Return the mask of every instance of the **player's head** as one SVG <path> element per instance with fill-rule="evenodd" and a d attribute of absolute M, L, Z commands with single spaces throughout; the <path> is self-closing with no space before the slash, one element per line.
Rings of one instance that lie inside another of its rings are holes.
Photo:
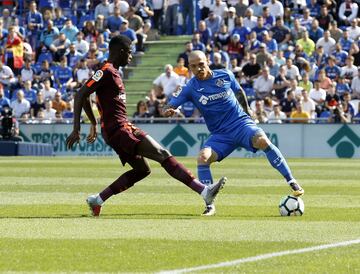
<path fill-rule="evenodd" d="M 189 59 L 189 67 L 194 76 L 200 80 L 205 80 L 211 77 L 211 70 L 210 70 L 208 61 L 204 52 L 197 50 L 190 52 Z"/>
<path fill-rule="evenodd" d="M 114 37 L 110 40 L 109 47 L 109 61 L 111 61 L 115 63 L 120 66 L 124 66 L 130 63 L 132 58 L 131 51 L 131 41 L 128 37 L 121 35 L 119 35 Z"/>

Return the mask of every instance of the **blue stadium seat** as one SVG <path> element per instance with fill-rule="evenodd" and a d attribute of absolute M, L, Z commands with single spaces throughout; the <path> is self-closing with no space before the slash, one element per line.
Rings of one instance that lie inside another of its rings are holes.
<path fill-rule="evenodd" d="M 323 111 L 320 115 L 319 119 L 320 118 L 325 119 L 323 120 L 318 120 L 317 123 L 328 123 L 327 118 L 329 118 L 331 114 L 331 112 L 329 111 Z"/>

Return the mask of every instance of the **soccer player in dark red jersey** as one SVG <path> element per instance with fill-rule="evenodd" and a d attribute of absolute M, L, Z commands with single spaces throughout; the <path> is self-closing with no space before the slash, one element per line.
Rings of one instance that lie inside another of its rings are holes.
<path fill-rule="evenodd" d="M 74 121 L 73 130 L 66 140 L 67 147 L 71 149 L 75 143 L 80 142 L 80 115 L 83 108 L 91 123 L 90 132 L 87 138 L 87 143 L 93 143 L 97 137 L 97 122 L 92 111 L 89 99 L 90 94 L 96 92 L 96 96 L 97 106 L 100 114 L 101 130 L 104 139 L 108 145 L 112 147 L 119 156 L 122 164 L 127 163 L 133 168 L 123 174 L 111 184 L 98 194 L 89 196 L 87 201 L 93 216 L 99 216 L 102 204 L 110 197 L 124 191 L 132 186 L 136 183 L 150 174 L 150 168 L 145 158 L 151 159 L 160 163 L 165 170 L 173 177 L 182 182 L 190 188 L 201 195 L 207 205 L 211 204 L 219 191 L 225 183 L 226 179 L 224 176 L 217 184 L 206 186 L 197 179 L 165 149 L 152 138 L 140 129 L 135 126 L 128 121 L 125 103 L 126 99 L 126 95 L 123 83 L 118 71 L 119 66 L 126 66 L 132 60 L 131 49 L 131 40 L 124 36 L 120 35 L 112 38 L 109 44 L 109 58 L 82 87 L 76 95 L 74 103 Z"/>

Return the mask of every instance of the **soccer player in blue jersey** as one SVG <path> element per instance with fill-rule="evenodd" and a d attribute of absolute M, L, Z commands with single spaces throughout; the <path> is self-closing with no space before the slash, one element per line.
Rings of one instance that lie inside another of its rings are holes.
<path fill-rule="evenodd" d="M 287 164 L 285 159 L 277 147 L 271 143 L 262 129 L 257 126 L 247 113 L 248 107 L 243 90 L 235 78 L 232 72 L 225 70 L 210 70 L 205 54 L 200 51 L 192 51 L 189 57 L 189 67 L 195 77 L 190 80 L 187 85 L 183 87 L 174 93 L 172 98 L 164 110 L 165 116 L 171 116 L 175 114 L 179 106 L 188 101 L 192 101 L 202 114 L 204 118 L 211 135 L 205 143 L 199 153 L 198 158 L 198 176 L 201 182 L 211 184 L 213 180 L 210 169 L 210 164 L 216 161 L 220 161 L 240 146 L 250 151 L 254 152 L 260 149 L 264 151 L 271 165 L 281 173 L 291 188 L 293 196 L 300 196 L 305 192 L 294 178 Z M 203 215 L 210 216 L 215 214 L 215 206 L 212 204 L 206 206 Z M 242 99 L 241 106 L 238 100 Z"/>

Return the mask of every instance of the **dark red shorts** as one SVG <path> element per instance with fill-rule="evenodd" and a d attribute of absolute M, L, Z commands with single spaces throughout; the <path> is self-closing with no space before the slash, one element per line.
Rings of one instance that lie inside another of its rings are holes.
<path fill-rule="evenodd" d="M 130 123 L 125 123 L 127 124 L 119 125 L 119 127 L 109 131 L 106 130 L 102 131 L 103 138 L 108 145 L 111 146 L 118 155 L 123 165 L 127 162 L 132 159 L 138 159 L 142 156 L 136 155 L 136 146 L 144 139 L 147 134 L 139 128 Z"/>

